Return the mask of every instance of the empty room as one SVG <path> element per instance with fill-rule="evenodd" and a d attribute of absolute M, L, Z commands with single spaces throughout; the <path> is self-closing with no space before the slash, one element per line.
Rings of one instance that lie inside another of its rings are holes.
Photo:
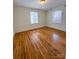
<path fill-rule="evenodd" d="M 66 0 L 13 0 L 13 59 L 65 59 L 66 57 Z"/>

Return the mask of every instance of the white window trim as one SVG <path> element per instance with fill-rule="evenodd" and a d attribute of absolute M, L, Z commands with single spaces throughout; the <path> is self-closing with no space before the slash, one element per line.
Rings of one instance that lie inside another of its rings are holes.
<path fill-rule="evenodd" d="M 62 10 L 56 10 L 52 12 L 52 21 L 53 21 L 53 23 L 58 23 L 58 24 L 61 24 L 62 23 Z M 58 15 L 57 16 L 55 14 L 58 12 L 60 13 L 60 17 L 59 17 L 60 19 L 56 18 L 57 20 L 54 19 L 54 17 L 58 17 Z M 55 16 L 54 15 L 55 15 Z"/>
<path fill-rule="evenodd" d="M 30 23 L 33 24 L 38 24 L 38 17 L 38 12 L 32 11 L 30 13 Z M 33 23 L 34 19 L 32 21 L 32 15 L 33 13 L 37 13 L 37 15 L 34 15 L 37 16 L 36 19 L 37 17 L 37 20 L 34 22 Z"/>

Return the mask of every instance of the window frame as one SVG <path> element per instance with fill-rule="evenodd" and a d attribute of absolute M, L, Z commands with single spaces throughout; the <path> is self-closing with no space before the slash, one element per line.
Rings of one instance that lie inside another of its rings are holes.
<path fill-rule="evenodd" d="M 63 12 L 62 10 L 54 10 L 52 13 L 52 22 L 55 23 L 61 24 L 62 23 L 62 19 L 63 15 L 62 16 Z M 56 14 L 58 12 L 60 12 L 60 18 L 57 14 L 58 17 L 55 19 L 54 20 L 54 14 L 55 16 L 56 17 L 55 13 Z M 59 21 L 58 19 L 59 17 Z"/>
<path fill-rule="evenodd" d="M 33 24 L 38 24 L 39 22 L 38 15 L 38 12 L 34 11 L 30 11 L 30 23 Z M 38 19 L 35 19 L 35 23 L 34 21 L 33 23 L 34 19 L 32 21 L 32 16 L 33 18 L 32 13 L 36 13 L 37 15 L 34 16 L 38 16 L 36 18 Z"/>

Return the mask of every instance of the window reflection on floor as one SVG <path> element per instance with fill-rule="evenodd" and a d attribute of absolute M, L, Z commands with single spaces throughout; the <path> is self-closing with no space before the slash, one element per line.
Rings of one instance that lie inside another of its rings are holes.
<path fill-rule="evenodd" d="M 32 42 L 36 43 L 40 42 L 40 40 L 38 36 L 39 36 L 39 32 L 33 32 L 31 36 L 33 38 L 32 41 Z"/>
<path fill-rule="evenodd" d="M 53 33 L 52 38 L 53 41 L 55 42 L 59 42 L 60 41 L 60 37 L 57 33 Z"/>

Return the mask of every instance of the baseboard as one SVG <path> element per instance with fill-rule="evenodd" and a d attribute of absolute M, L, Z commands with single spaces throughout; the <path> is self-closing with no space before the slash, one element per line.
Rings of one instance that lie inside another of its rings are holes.
<path fill-rule="evenodd" d="M 45 27 L 56 30 L 61 31 L 66 33 L 67 32 L 59 29 L 58 29 L 47 26 L 45 26 Z"/>
<path fill-rule="evenodd" d="M 54 28 L 47 26 L 43 26 L 41 27 L 32 29 L 24 31 L 14 33 L 14 35 L 13 36 L 18 33 L 27 32 L 27 31 L 31 31 L 43 28 L 45 27 L 48 28 L 55 30 L 64 32 L 65 34 L 66 32 L 59 29 Z"/>
<path fill-rule="evenodd" d="M 25 31 L 17 32 L 13 35 L 15 35 L 15 34 L 24 32 L 36 30 L 47 26 L 42 26 L 42 27 L 31 29 Z"/>

